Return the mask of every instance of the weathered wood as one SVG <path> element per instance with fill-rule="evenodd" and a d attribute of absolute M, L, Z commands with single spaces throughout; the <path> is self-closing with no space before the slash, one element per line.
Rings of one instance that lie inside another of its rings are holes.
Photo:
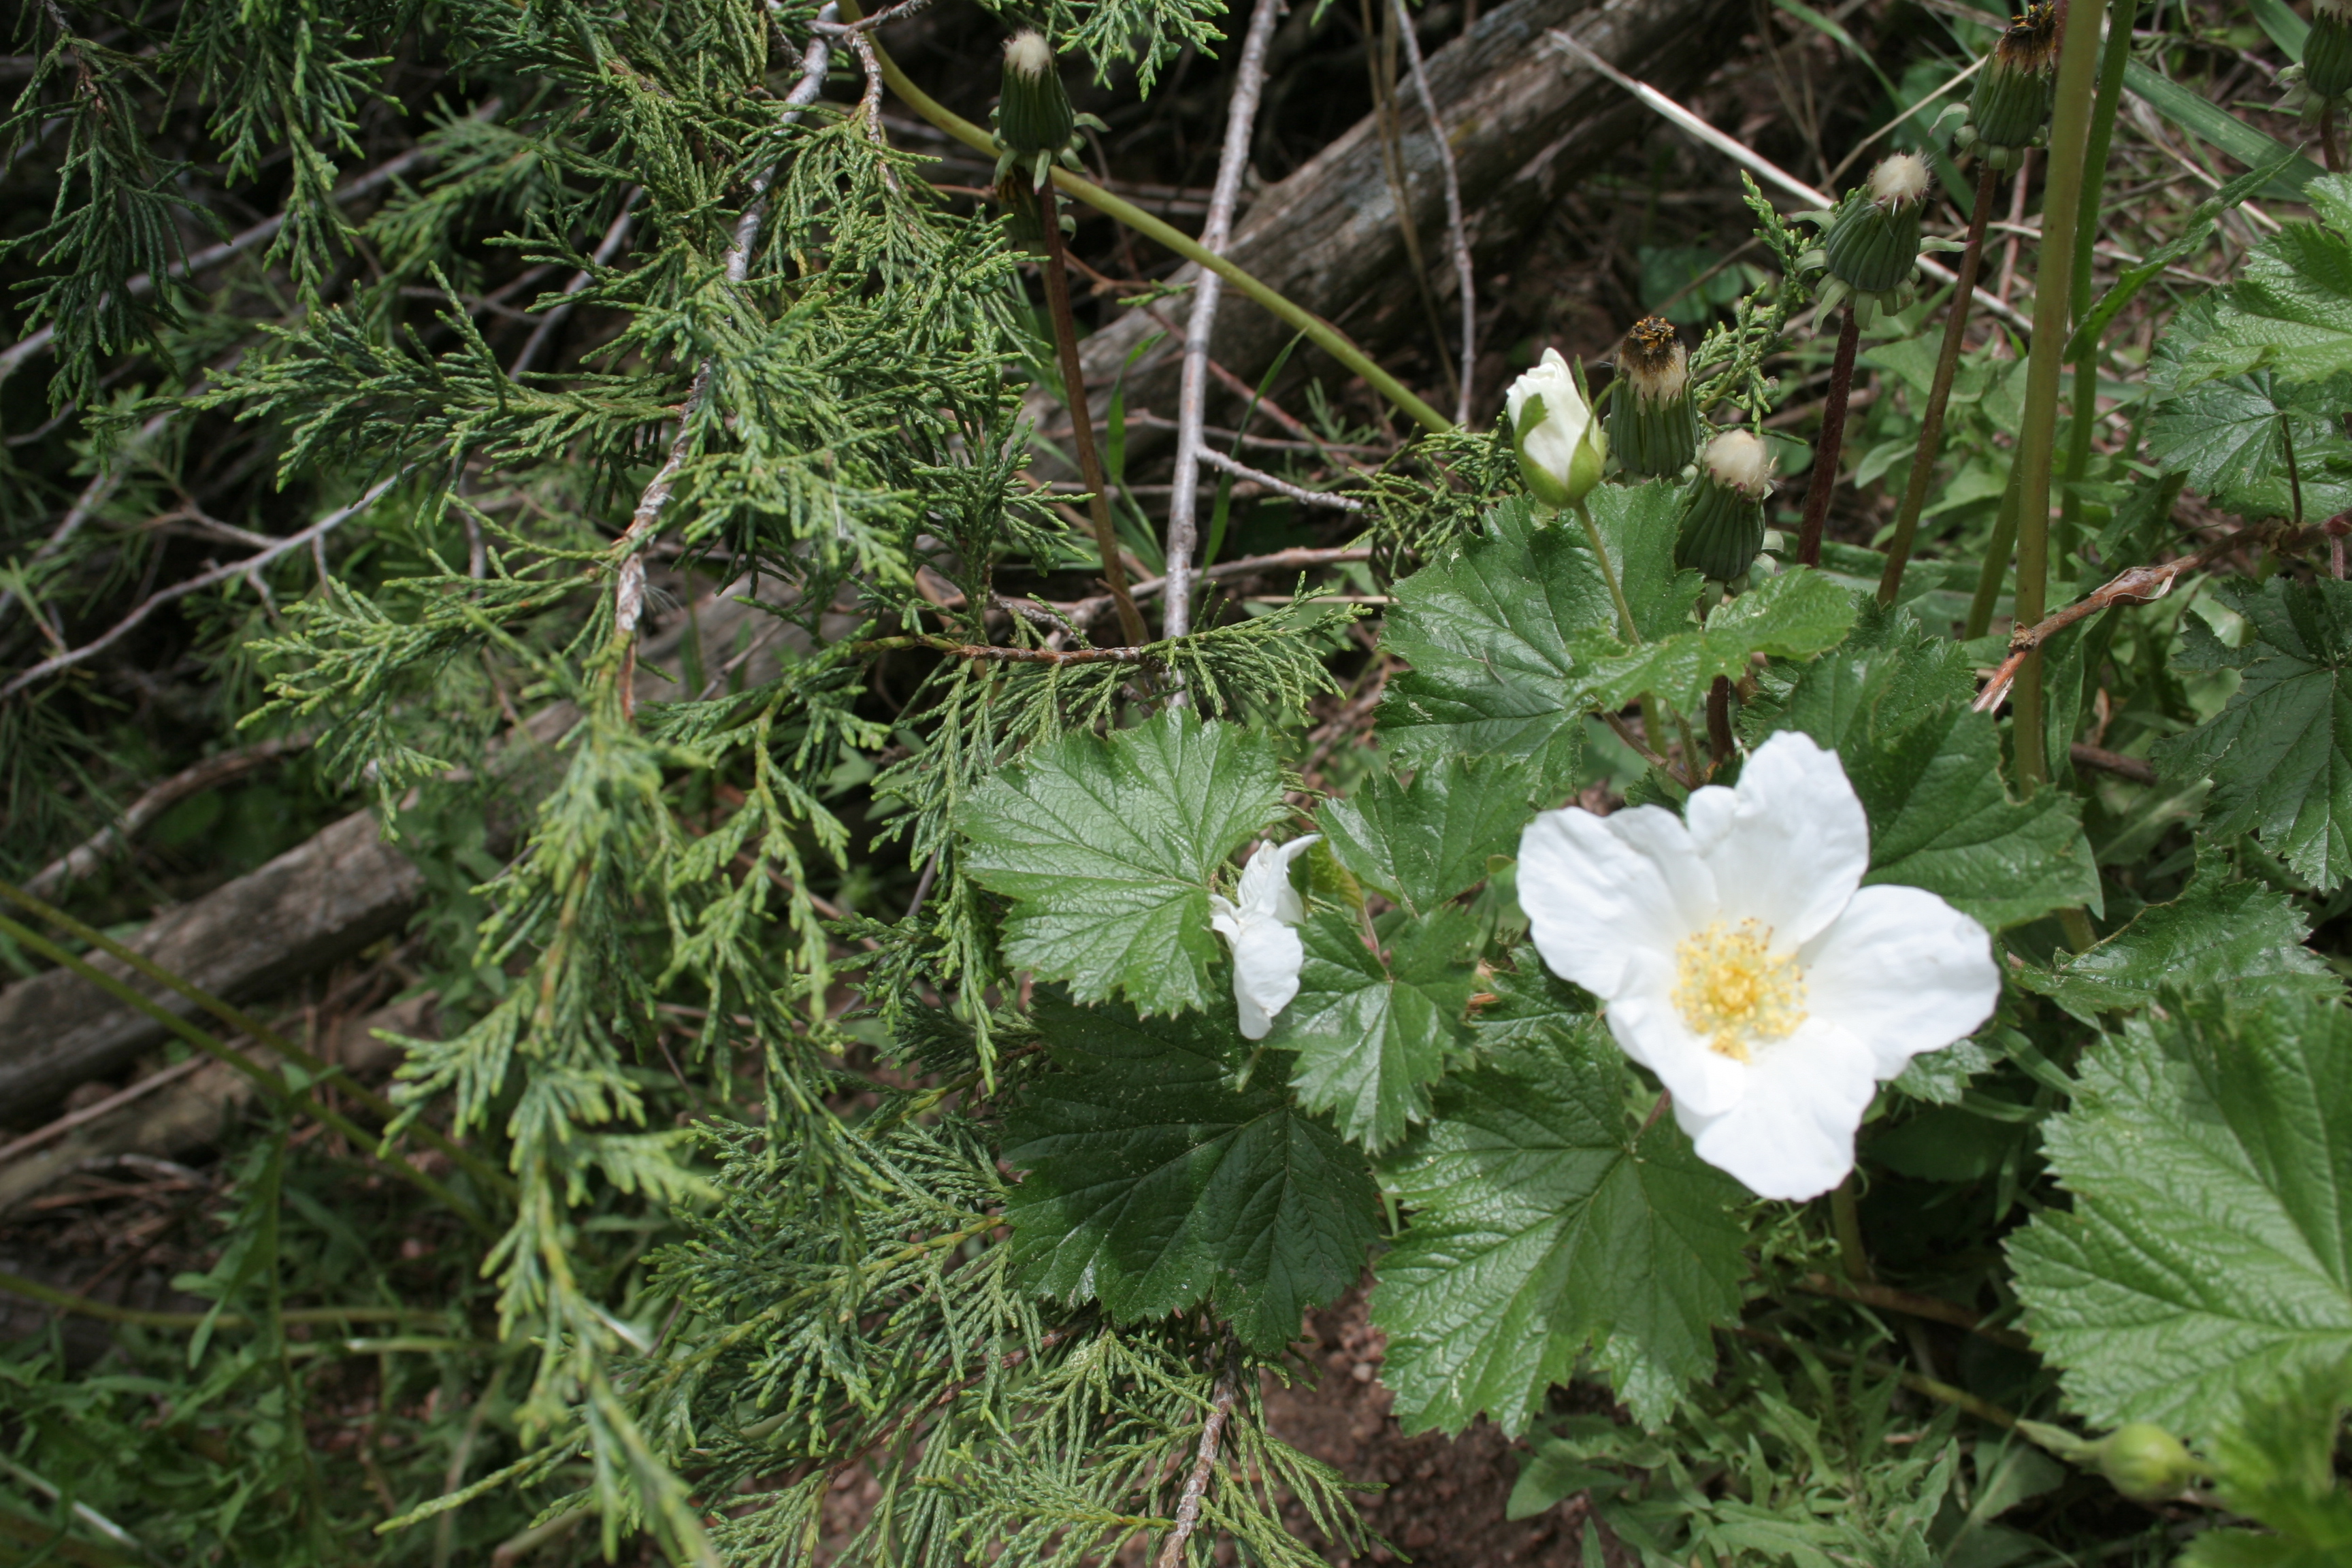
<path fill-rule="evenodd" d="M 1511 0 L 1429 58 L 1428 71 L 1454 149 L 1475 249 L 1489 260 L 1521 240 L 1560 190 L 1631 140 L 1656 130 L 1659 122 L 1630 95 L 1546 42 L 1546 32 L 1562 28 L 1621 69 L 1677 95 L 1702 79 L 1737 44 L 1748 7 L 1736 0 Z M 1381 349 L 1406 331 L 1424 331 L 1374 126 L 1369 116 L 1254 203 L 1226 254 L 1273 288 L 1334 321 L 1368 348 Z M 1430 257 L 1443 256 L 1444 194 L 1430 123 L 1408 94 L 1401 105 L 1402 152 L 1413 219 Z M 1236 298 L 1220 315 L 1211 351 L 1218 362 L 1254 382 L 1293 332 L 1267 312 Z M 1112 322 L 1084 343 L 1087 376 L 1107 408 L 1109 384 L 1139 343 L 1165 328 L 1140 310 Z M 1169 337 L 1125 373 L 1128 404 L 1173 413 L 1181 345 Z M 1451 268 L 1434 268 L 1431 279 L 1442 296 L 1451 293 Z M 1174 276 L 1179 283 L 1198 275 L 1189 265 Z"/>

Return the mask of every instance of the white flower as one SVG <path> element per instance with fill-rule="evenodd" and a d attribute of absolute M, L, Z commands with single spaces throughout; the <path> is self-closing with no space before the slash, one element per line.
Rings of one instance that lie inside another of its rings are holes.
<path fill-rule="evenodd" d="M 1507 415 L 1524 479 L 1537 498 L 1555 507 L 1566 507 L 1581 499 L 1600 479 L 1607 447 L 1605 433 L 1580 392 L 1569 366 L 1557 349 L 1547 348 L 1539 363 L 1514 381 L 1507 395 Z"/>
<path fill-rule="evenodd" d="M 1543 813 L 1523 833 L 1517 886 L 1537 948 L 1550 969 L 1600 996 L 1612 1034 L 1629 1056 L 1658 1075 L 1699 1155 L 1767 1197 L 1805 1200 L 1833 1187 L 1853 1167 L 1854 1134 L 1880 1081 L 1898 1075 L 1911 1058 L 1965 1037 L 1991 1013 L 2000 984 L 1985 928 L 1927 891 L 1903 886 L 1859 886 L 1868 865 L 1868 823 L 1838 759 L 1799 733 L 1779 733 L 1750 755 L 1736 788 L 1705 787 L 1691 794 L 1685 821 L 1656 806 L 1622 810 L 1604 818 L 1576 808 Z"/>
<path fill-rule="evenodd" d="M 1232 946 L 1235 967 L 1234 984 L 1242 1035 L 1254 1041 L 1268 1034 L 1274 1019 L 1297 994 L 1304 955 L 1301 939 L 1294 928 L 1306 919 L 1304 904 L 1289 879 L 1290 862 L 1318 841 L 1320 835 L 1309 835 L 1276 847 L 1261 843 L 1244 868 L 1234 901 L 1212 893 L 1212 928 Z"/>

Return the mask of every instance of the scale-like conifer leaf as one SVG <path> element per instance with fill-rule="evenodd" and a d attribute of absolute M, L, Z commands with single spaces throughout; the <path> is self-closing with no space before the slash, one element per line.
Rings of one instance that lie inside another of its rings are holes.
<path fill-rule="evenodd" d="M 2182 1002 L 2089 1051 L 2074 1109 L 2045 1125 L 2045 1148 L 2073 1207 L 2045 1209 L 2009 1244 L 2030 1332 L 2062 1369 L 2072 1405 L 2097 1427 L 2148 1420 L 2190 1436 L 2212 1432 L 2262 1383 L 2311 1373 L 2352 1354 L 2352 1210 L 2342 1202 L 2352 1178 L 2352 1015 L 2339 1002 L 2305 994 L 2232 987 L 2232 994 Z"/>
<path fill-rule="evenodd" d="M 1380 1263 L 1372 1315 L 1389 1337 L 1384 1373 L 1404 1428 L 1458 1431 L 1483 1412 L 1513 1435 L 1543 1411 L 1550 1385 L 1566 1380 L 1589 1351 L 1644 1423 L 1663 1421 L 1684 1385 L 1714 1367 L 1713 1330 L 1738 1318 L 1744 1232 L 1727 1210 L 1744 1196 L 1735 1183 L 1698 1162 L 1670 1116 L 1642 1131 L 1627 1100 L 1624 1060 L 1597 1020 L 1571 1032 L 1548 1028 L 1541 1043 L 1500 1050 L 1487 1066 L 1451 1078 L 1437 1092 L 1436 1116 L 1382 1166 L 1390 1185 L 1415 1212 L 1407 1231 Z"/>
<path fill-rule="evenodd" d="M 1210 927 L 1209 880 L 1220 862 L 1275 815 L 1280 801 L 1278 771 L 1271 744 L 1264 736 L 1175 710 L 1106 741 L 1072 734 L 1003 771 L 974 795 L 960 815 L 966 868 L 983 886 L 1015 900 L 1002 931 L 1005 963 L 1069 984 L 1081 1003 L 1123 994 L 1146 1014 L 1208 1005 L 1220 991 L 1211 973 L 1223 952 Z"/>
<path fill-rule="evenodd" d="M 1271 1071 L 1244 1091 L 1229 1087 L 1237 1037 L 1229 1006 L 1211 1015 L 1149 1020 L 1120 1005 L 1079 1009 L 1058 993 L 1040 993 L 1036 1018 L 1059 1069 L 1025 1087 L 1007 1122 L 1006 1162 L 1028 1172 L 1007 1209 L 1026 1281 L 1042 1292 L 1076 1304 L 1094 1298 L 1117 1321 L 1165 1316 L 1207 1301 L 1259 1352 L 1271 1355 L 1297 1333 L 1305 1309 L 1332 1300 L 1356 1279 L 1375 1233 L 1378 1196 L 1362 1156 L 1292 1103 Z"/>

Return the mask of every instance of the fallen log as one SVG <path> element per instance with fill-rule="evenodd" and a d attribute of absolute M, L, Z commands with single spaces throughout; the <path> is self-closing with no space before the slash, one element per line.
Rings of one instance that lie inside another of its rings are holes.
<path fill-rule="evenodd" d="M 1736 0 L 1511 0 L 1428 58 L 1428 76 L 1453 147 L 1475 253 L 1491 260 L 1524 239 L 1563 188 L 1630 141 L 1656 127 L 1655 117 L 1629 94 L 1545 40 L 1549 29 L 1563 29 L 1622 71 L 1679 95 L 1701 80 L 1738 43 L 1748 8 Z M 1412 331 L 1425 331 L 1374 123 L 1369 116 L 1252 204 L 1226 255 L 1275 289 L 1336 322 L 1367 348 L 1379 351 Z M 1411 213 L 1441 298 L 1453 288 L 1452 268 L 1444 262 L 1444 200 L 1436 146 L 1427 118 L 1407 92 L 1400 100 L 1402 153 Z M 1292 330 L 1265 311 L 1236 299 L 1220 311 L 1211 352 L 1218 362 L 1254 383 L 1290 338 Z M 1090 385 L 1098 386 L 1097 417 L 1106 416 L 1110 383 L 1140 343 L 1166 329 L 1149 311 L 1132 310 L 1087 339 L 1082 353 Z M 1168 335 L 1125 372 L 1127 405 L 1173 409 L 1181 343 Z M 1189 264 L 1173 277 L 1181 285 L 1199 275 Z"/>

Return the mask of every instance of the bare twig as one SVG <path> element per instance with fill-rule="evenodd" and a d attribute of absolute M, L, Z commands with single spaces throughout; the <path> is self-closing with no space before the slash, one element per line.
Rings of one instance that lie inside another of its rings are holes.
<path fill-rule="evenodd" d="M 2150 785 L 2157 784 L 2158 779 L 2154 768 L 2145 760 L 2126 755 L 2092 744 L 2077 742 L 2070 745 L 2070 758 L 2076 765 L 2111 773 L 2132 782 Z"/>
<path fill-rule="evenodd" d="M 1413 23 L 1403 0 L 1391 0 L 1395 21 L 1407 58 L 1409 71 L 1430 123 L 1444 188 L 1450 241 L 1460 295 L 1461 338 L 1454 419 L 1458 425 L 1468 426 L 1475 364 L 1476 321 L 1475 280 L 1454 156 L 1428 76 Z"/>
<path fill-rule="evenodd" d="M 287 215 L 280 213 L 166 268 L 164 276 L 174 279 L 205 271 L 270 241 L 284 226 Z M 433 151 L 420 144 L 335 189 L 330 199 L 345 204 L 375 192 L 433 157 Z M 28 359 L 48 348 L 54 340 L 54 327 L 45 325 L 0 353 L 0 382 L 4 380 Z M 155 284 L 152 274 L 135 275 L 125 286 L 125 292 L 134 297 L 152 293 Z M 502 99 L 493 98 L 481 104 L 469 118 L 480 121 L 494 120 L 503 110 Z"/>
<path fill-rule="evenodd" d="M 2246 541 L 2250 531 L 2241 530 L 2225 535 L 2195 552 L 2161 564 L 2131 568 L 2077 602 L 2011 634 L 2010 656 L 1995 670 L 1974 704 L 1978 711 L 1993 711 L 2005 699 L 2025 658 L 2063 628 L 2113 605 L 2150 604 L 2167 595 L 2182 574 L 2200 569 Z"/>
<path fill-rule="evenodd" d="M 247 748 L 210 756 L 151 787 L 130 805 L 119 819 L 38 872 L 24 885 L 26 891 L 45 899 L 64 883 L 87 878 L 106 859 L 122 851 L 131 837 L 180 799 L 216 785 L 270 761 L 298 752 L 309 743 L 306 737 L 267 741 Z"/>
<path fill-rule="evenodd" d="M 1066 650 L 961 643 L 950 638 L 921 636 L 902 636 L 868 640 L 856 645 L 856 652 L 867 654 L 923 647 L 956 657 L 982 660 L 1059 666 L 1096 663 L 1143 664 L 1150 656 L 1143 647 L 1120 647 Z"/>
<path fill-rule="evenodd" d="M 357 500 L 251 557 L 214 568 L 151 595 L 106 633 L 78 648 L 60 653 L 21 672 L 0 689 L 0 701 L 37 682 L 87 660 L 126 636 L 162 605 L 235 577 L 247 576 L 292 551 L 309 546 L 371 506 L 406 474 L 405 468 L 377 482 Z"/>
<path fill-rule="evenodd" d="M 1311 567 L 1371 559 L 1370 547 L 1309 548 L 1303 547 L 1214 564 L 1199 574 L 1204 579 L 1213 581 L 1261 573 L 1306 570 Z M 1062 606 L 1065 616 L 1075 626 L 1085 627 L 1112 608 L 1111 597 L 1104 594 Z M 1161 593 L 1166 588 L 1166 577 L 1141 580 L 1131 590 L 1138 599 Z"/>
<path fill-rule="evenodd" d="M 699 364 L 679 413 L 677 431 L 665 462 L 646 487 L 629 524 L 612 552 L 621 561 L 614 590 L 614 637 L 623 650 L 617 689 L 625 716 L 633 715 L 636 626 L 642 615 L 646 585 L 645 550 L 652 543 L 663 510 L 690 450 L 694 423 L 711 382 L 716 358 L 707 358 Z M 743 283 L 765 215 L 776 165 L 754 176 L 750 198 L 735 227 L 726 259 L 726 275 L 730 283 Z M 803 57 L 803 75 L 787 98 L 780 126 L 794 123 L 822 91 L 832 52 L 822 33 L 813 33 Z M 837 6 L 830 2 L 817 14 L 819 23 L 836 21 Z"/>
<path fill-rule="evenodd" d="M 1253 481 L 1303 504 L 1360 513 L 1364 509 L 1364 501 L 1355 497 L 1309 489 L 1246 465 L 1213 448 L 1203 447 L 1197 455 L 1200 461 L 1238 478 Z M 1171 557 L 1171 576 L 1175 574 L 1174 562 Z"/>
<path fill-rule="evenodd" d="M 1158 1558 L 1158 1568 L 1181 1568 L 1186 1544 L 1197 1530 L 1205 1492 L 1215 1468 L 1223 1433 L 1241 1392 L 1233 1369 L 1229 1366 L 1217 1380 L 1197 1451 L 1195 1462 L 1181 1493 L 1171 1530 Z"/>
<path fill-rule="evenodd" d="M 29 556 L 27 566 L 53 558 L 92 516 L 110 499 L 122 481 L 133 458 L 162 431 L 179 410 L 173 407 L 154 416 L 118 450 L 112 459 L 102 463 L 56 529 Z M 4 619 L 19 597 L 13 589 L 0 589 L 0 619 Z"/>
<path fill-rule="evenodd" d="M 1199 458 L 1206 453 L 1202 434 L 1211 342 L 1223 281 L 1215 272 L 1203 269 L 1195 284 L 1185 334 L 1179 396 L 1178 437 L 1166 537 L 1168 573 L 1174 584 L 1163 614 L 1163 635 L 1171 638 L 1189 633 L 1192 566 L 1197 542 L 1196 510 Z M 1230 238 L 1233 216 L 1247 165 L 1267 52 L 1275 26 L 1285 10 L 1284 0 L 1257 0 L 1237 66 L 1236 82 L 1228 109 L 1225 137 L 1200 243 L 1221 255 Z"/>
<path fill-rule="evenodd" d="M 100 1118 L 188 1075 L 211 1062 L 211 1058 L 199 1053 L 153 1074 L 113 1094 L 59 1118 L 0 1147 L 0 1167 L 76 1128 Z"/>

